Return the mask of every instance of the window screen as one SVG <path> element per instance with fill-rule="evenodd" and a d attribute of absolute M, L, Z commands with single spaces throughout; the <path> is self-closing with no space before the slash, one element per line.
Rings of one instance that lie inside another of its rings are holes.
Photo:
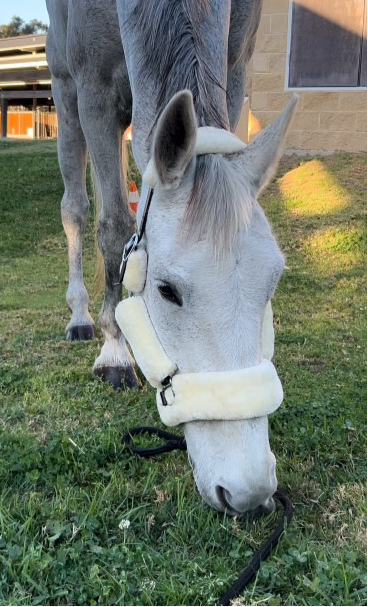
<path fill-rule="evenodd" d="M 366 11 L 366 0 L 302 0 L 297 2 L 293 2 L 292 13 L 289 67 L 289 87 L 353 87 L 366 86 L 367 82 Z"/>

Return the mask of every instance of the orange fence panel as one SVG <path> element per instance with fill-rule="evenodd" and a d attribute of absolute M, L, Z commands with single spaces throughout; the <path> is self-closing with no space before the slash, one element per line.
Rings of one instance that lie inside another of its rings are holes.
<path fill-rule="evenodd" d="M 34 111 L 8 111 L 7 116 L 7 137 L 12 138 L 43 139 L 57 138 L 57 117 L 55 112 L 43 111 L 38 109 Z M 1 111 L 0 113 L 0 121 L 1 119 Z"/>

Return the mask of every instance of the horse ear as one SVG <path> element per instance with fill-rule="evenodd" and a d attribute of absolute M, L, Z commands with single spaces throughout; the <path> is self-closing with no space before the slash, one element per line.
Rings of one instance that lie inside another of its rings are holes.
<path fill-rule="evenodd" d="M 245 149 L 242 153 L 246 171 L 250 178 L 254 193 L 257 196 L 268 183 L 275 173 L 277 169 L 278 163 L 282 152 L 284 140 L 293 117 L 298 99 L 298 95 L 294 94 L 280 115 L 262 131 L 255 138 Z"/>
<path fill-rule="evenodd" d="M 158 122 L 153 144 L 153 157 L 159 180 L 164 187 L 168 189 L 175 187 L 179 184 L 186 168 L 193 157 L 195 148 L 197 129 L 197 124 L 193 101 L 192 93 L 188 90 L 183 90 L 173 96 L 163 112 Z"/>

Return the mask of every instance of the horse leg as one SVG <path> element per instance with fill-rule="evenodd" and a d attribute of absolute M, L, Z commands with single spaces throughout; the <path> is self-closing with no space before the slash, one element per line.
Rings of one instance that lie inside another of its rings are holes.
<path fill-rule="evenodd" d="M 61 204 L 61 211 L 62 221 L 68 244 L 69 279 L 66 297 L 67 304 L 72 313 L 70 321 L 66 328 L 66 338 L 70 340 L 91 340 L 94 335 L 94 323 L 88 309 L 89 297 L 83 280 L 82 259 L 82 243 L 83 233 L 86 225 L 88 209 L 88 200 L 86 190 L 86 175 L 87 149 L 85 140 L 80 124 L 78 112 L 76 86 L 71 78 L 57 78 L 53 76 L 52 81 L 52 88 L 58 119 L 58 158 L 65 189 Z"/>
<path fill-rule="evenodd" d="M 134 361 L 127 348 L 125 340 L 115 320 L 115 309 L 122 297 L 122 287 L 118 284 L 119 270 L 123 247 L 134 231 L 134 222 L 128 210 L 126 201 L 123 196 L 122 167 L 122 127 L 126 126 L 117 111 L 119 104 L 113 93 L 112 89 L 107 92 L 106 87 L 95 80 L 91 88 L 78 90 L 78 103 L 82 126 L 91 155 L 98 182 L 101 204 L 97 233 L 99 246 L 103 256 L 105 269 L 105 289 L 103 305 L 99 316 L 104 338 L 104 342 L 100 354 L 94 363 L 94 373 L 118 388 L 123 386 L 132 387 L 139 385 L 134 369 Z"/>

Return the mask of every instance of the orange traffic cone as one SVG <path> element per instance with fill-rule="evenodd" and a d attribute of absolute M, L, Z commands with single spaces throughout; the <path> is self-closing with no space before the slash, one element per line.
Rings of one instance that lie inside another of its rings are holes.
<path fill-rule="evenodd" d="M 137 213 L 138 204 L 139 200 L 139 195 L 137 187 L 135 181 L 131 180 L 133 181 L 129 181 L 129 182 L 128 205 L 131 211 L 135 214 Z"/>
<path fill-rule="evenodd" d="M 126 130 L 124 131 L 123 135 L 123 139 L 126 141 L 132 141 L 132 130 L 131 126 L 132 125 L 128 126 Z"/>

